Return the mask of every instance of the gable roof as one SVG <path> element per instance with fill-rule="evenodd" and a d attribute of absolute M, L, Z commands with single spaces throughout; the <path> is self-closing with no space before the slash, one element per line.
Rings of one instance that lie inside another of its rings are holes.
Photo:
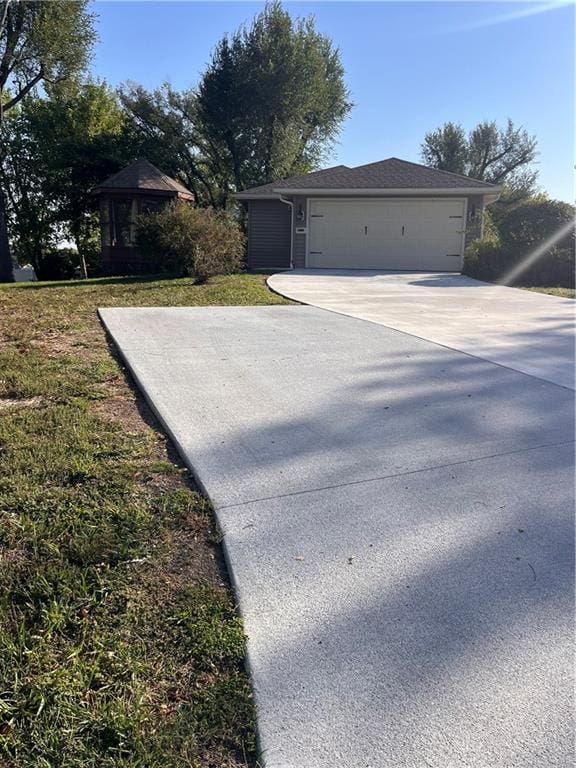
<path fill-rule="evenodd" d="M 98 185 L 92 192 L 99 192 L 109 190 L 122 190 L 168 192 L 191 200 L 195 196 L 181 183 L 165 174 L 147 160 L 142 158 L 133 162 Z"/>
<path fill-rule="evenodd" d="M 265 195 L 274 193 L 274 190 L 281 187 L 295 185 L 306 182 L 310 187 L 334 183 L 343 177 L 343 171 L 351 170 L 347 166 L 343 165 L 336 166 L 302 175 L 287 178 L 283 180 L 271 182 L 244 191 L 238 194 L 260 194 Z"/>
<path fill-rule="evenodd" d="M 469 177 L 394 158 L 389 159 L 352 168 L 342 165 L 312 173 L 293 177 L 246 190 L 236 195 L 240 200 L 244 197 L 276 196 L 284 191 L 309 191 L 320 190 L 324 191 L 351 190 L 387 191 L 416 190 L 475 190 L 495 193 L 499 191 L 498 186 Z"/>

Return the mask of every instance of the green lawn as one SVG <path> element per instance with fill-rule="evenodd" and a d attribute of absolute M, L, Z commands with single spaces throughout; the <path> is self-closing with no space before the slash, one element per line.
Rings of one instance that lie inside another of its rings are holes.
<path fill-rule="evenodd" d="M 517 286 L 528 290 L 548 294 L 565 298 L 569 298 L 573 299 L 576 298 L 576 289 L 572 288 L 558 287 L 534 286 Z"/>
<path fill-rule="evenodd" d="M 110 349 L 95 313 L 98 306 L 278 304 L 287 302 L 267 290 L 261 275 L 219 277 L 200 287 L 188 279 L 117 279 L 4 286 L 0 292 L 0 765 L 6 768 L 226 768 L 255 764 L 254 715 L 249 681 L 243 667 L 244 638 L 223 564 L 212 511 L 191 480 Z"/>

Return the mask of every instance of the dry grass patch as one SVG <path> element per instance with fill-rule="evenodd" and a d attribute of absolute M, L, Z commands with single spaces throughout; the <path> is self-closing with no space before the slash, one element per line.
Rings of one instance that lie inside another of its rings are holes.
<path fill-rule="evenodd" d="M 526 290 L 543 293 L 556 296 L 563 298 L 567 298 L 576 299 L 576 289 L 572 288 L 560 287 L 534 286 L 517 286 Z"/>

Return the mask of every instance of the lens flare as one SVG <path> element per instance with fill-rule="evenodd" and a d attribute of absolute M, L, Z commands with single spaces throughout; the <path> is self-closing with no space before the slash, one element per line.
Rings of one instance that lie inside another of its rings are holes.
<path fill-rule="evenodd" d="M 509 285 L 513 283 L 556 244 L 569 234 L 575 225 L 575 221 L 568 221 L 547 239 L 541 243 L 529 253 L 528 253 L 524 259 L 516 265 L 497 282 L 502 285 Z"/>
<path fill-rule="evenodd" d="M 442 35 L 465 31 L 470 31 L 503 24 L 546 13 L 568 7 L 574 7 L 576 0 L 549 0 L 548 2 L 540 3 L 532 2 L 528 4 L 514 0 L 509 0 L 506 2 L 501 2 L 498 6 L 503 7 L 507 6 L 513 10 L 493 16 L 447 26 L 442 29 L 432 31 L 432 33 Z M 469 0 L 470 5 L 474 4 L 474 0 Z M 477 5 L 483 4 L 480 0 Z"/>

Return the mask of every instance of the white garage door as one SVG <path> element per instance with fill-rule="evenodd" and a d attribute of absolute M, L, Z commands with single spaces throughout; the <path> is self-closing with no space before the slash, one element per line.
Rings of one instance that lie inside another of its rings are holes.
<path fill-rule="evenodd" d="M 463 231 L 465 224 L 465 200 L 431 200 L 337 199 L 323 200 L 310 200 L 307 266 L 315 268 L 338 268 L 449 271 L 460 271 L 462 263 Z"/>

